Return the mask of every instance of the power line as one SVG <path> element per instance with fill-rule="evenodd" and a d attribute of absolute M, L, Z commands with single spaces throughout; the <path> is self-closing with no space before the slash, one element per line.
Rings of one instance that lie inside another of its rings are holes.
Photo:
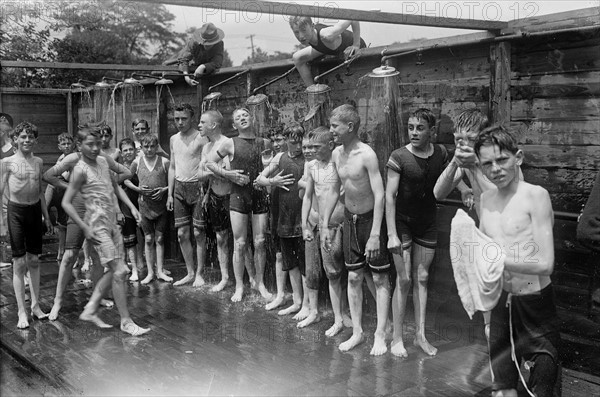
<path fill-rule="evenodd" d="M 254 42 L 253 44 L 253 39 L 255 36 L 255 34 L 251 34 L 245 37 L 248 38 L 249 38 L 251 42 L 251 47 L 247 47 L 250 48 L 251 48 L 252 59 L 255 55 Z"/>

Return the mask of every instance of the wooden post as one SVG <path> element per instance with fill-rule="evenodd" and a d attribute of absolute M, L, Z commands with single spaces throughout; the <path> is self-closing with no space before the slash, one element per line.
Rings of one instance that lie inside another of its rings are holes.
<path fill-rule="evenodd" d="M 506 126 L 510 125 L 511 113 L 510 81 L 511 75 L 511 44 L 507 41 L 490 45 L 490 83 L 489 106 L 489 118 L 492 123 L 500 124 Z"/>
<path fill-rule="evenodd" d="M 70 135 L 73 136 L 74 131 L 73 126 L 73 102 L 72 93 L 68 91 L 66 99 L 67 115 L 67 130 Z"/>
<path fill-rule="evenodd" d="M 246 83 L 247 97 L 249 97 L 252 95 L 252 91 L 254 84 L 254 76 L 251 70 L 246 74 Z"/>

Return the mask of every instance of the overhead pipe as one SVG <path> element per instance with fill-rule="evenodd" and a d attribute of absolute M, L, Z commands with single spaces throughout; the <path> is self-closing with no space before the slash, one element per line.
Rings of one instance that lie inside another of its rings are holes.
<path fill-rule="evenodd" d="M 276 77 L 273 79 L 257 87 L 252 91 L 252 95 L 254 95 L 260 90 L 282 79 L 286 77 L 293 72 L 296 68 L 295 66 L 294 66 L 281 75 Z"/>
<path fill-rule="evenodd" d="M 340 64 L 315 77 L 314 78 L 313 80 L 316 85 L 320 79 L 325 76 L 343 67 L 348 66 L 361 55 L 359 51 L 357 54 L 347 59 L 347 60 Z M 349 75 L 349 70 L 347 74 Z"/>
<path fill-rule="evenodd" d="M 236 78 L 249 72 L 251 70 L 249 69 L 245 69 L 228 78 L 214 85 L 209 87 L 208 90 L 210 92 L 215 88 L 228 82 Z"/>

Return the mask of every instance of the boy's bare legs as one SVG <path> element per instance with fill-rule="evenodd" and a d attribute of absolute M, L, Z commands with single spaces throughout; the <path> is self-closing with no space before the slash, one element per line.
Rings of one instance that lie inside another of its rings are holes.
<path fill-rule="evenodd" d="M 138 245 L 136 244 L 135 246 L 126 248 L 127 250 L 127 254 L 129 258 L 131 261 L 131 272 L 132 274 L 129 278 L 130 281 L 138 281 L 139 279 L 138 268 L 138 259 L 139 261 L 138 252 Z"/>
<path fill-rule="evenodd" d="M 283 263 L 282 256 L 281 252 L 276 252 L 276 260 L 275 264 L 276 272 L 276 279 L 277 293 L 275 299 L 273 300 L 265 306 L 265 310 L 272 310 L 282 305 L 285 299 L 285 288 L 288 272 L 283 270 Z"/>
<path fill-rule="evenodd" d="M 307 318 L 310 312 L 310 307 L 308 290 L 306 282 L 306 278 L 303 274 L 302 279 L 302 292 L 303 296 L 302 299 L 302 303 L 300 311 L 292 318 L 298 321 L 303 320 Z"/>
<path fill-rule="evenodd" d="M 56 320 L 61 309 L 64 292 L 70 279 L 73 266 L 80 252 L 80 249 L 66 249 L 63 255 L 59 268 L 55 297 L 53 306 L 49 315 L 49 319 L 52 321 Z"/>
<path fill-rule="evenodd" d="M 408 353 L 404 345 L 403 336 L 403 328 L 409 289 L 411 284 L 411 248 L 403 250 L 403 255 L 393 254 L 393 257 L 397 275 L 396 278 L 396 287 L 393 296 L 392 310 L 393 318 L 393 338 L 390 350 L 393 355 L 401 357 L 407 357 Z"/>
<path fill-rule="evenodd" d="M 328 285 L 329 283 L 329 291 L 332 308 L 334 315 L 334 323 L 325 333 L 326 336 L 331 337 L 336 335 L 342 330 L 344 326 L 343 322 L 342 309 L 342 293 L 341 278 L 335 279 L 330 279 Z"/>
<path fill-rule="evenodd" d="M 265 214 L 252 214 L 252 225 L 254 248 L 254 257 L 255 259 L 254 263 L 256 272 L 255 275 L 256 288 L 264 299 L 269 300 L 274 296 L 268 291 L 264 283 L 264 274 L 266 263 L 266 245 L 265 243 L 268 218 L 268 214 L 264 213 Z"/>
<path fill-rule="evenodd" d="M 187 270 L 187 275 L 173 284 L 175 286 L 180 286 L 194 281 L 195 272 L 194 271 L 194 266 L 193 249 L 191 239 L 191 220 L 190 224 L 184 225 L 178 228 L 177 233 L 180 246 L 184 260 Z"/>
<path fill-rule="evenodd" d="M 156 275 L 158 279 L 168 282 L 172 282 L 173 278 L 169 276 L 166 269 L 164 267 L 164 236 L 162 232 L 156 231 L 154 236 L 155 238 L 155 255 L 154 259 L 156 264 L 157 271 Z"/>
<path fill-rule="evenodd" d="M 373 280 L 375 285 L 376 295 L 377 319 L 377 324 L 374 336 L 374 343 L 370 353 L 372 355 L 381 355 L 387 352 L 387 347 L 385 341 L 386 326 L 387 326 L 389 311 L 389 301 L 390 293 L 389 276 L 387 272 L 382 273 L 373 273 Z"/>
<path fill-rule="evenodd" d="M 236 284 L 235 288 L 235 292 L 231 299 L 232 302 L 238 302 L 242 300 L 244 289 L 243 281 L 244 271 L 244 266 L 247 249 L 246 241 L 248 228 L 247 224 L 248 220 L 248 215 L 234 211 L 230 211 L 230 216 L 234 242 L 233 263 L 233 267 Z"/>
<path fill-rule="evenodd" d="M 101 328 L 112 328 L 112 326 L 104 322 L 98 317 L 97 312 L 101 301 L 111 287 L 113 275 L 113 271 L 109 270 L 102 275 L 95 285 L 94 289 L 90 298 L 79 318 L 82 320 L 91 322 Z"/>
<path fill-rule="evenodd" d="M 34 255 L 27 253 L 25 257 L 26 259 L 30 277 L 31 312 L 31 314 L 39 319 L 47 318 L 49 314 L 42 312 L 42 311 L 39 305 L 40 274 L 40 270 L 39 266 L 38 255 Z"/>
<path fill-rule="evenodd" d="M 151 233 L 145 234 L 144 241 L 145 251 L 147 270 L 147 274 L 145 278 L 141 282 L 142 285 L 145 285 L 149 283 L 154 279 L 155 275 L 154 268 L 154 264 L 156 261 L 156 244 L 155 235 Z"/>
<path fill-rule="evenodd" d="M 348 275 L 348 298 L 353 328 L 353 335 L 347 340 L 339 345 L 339 349 L 342 351 L 348 351 L 350 350 L 362 342 L 364 338 L 361 321 L 362 321 L 362 312 L 363 296 L 362 285 L 365 269 L 358 269 L 356 270 L 349 270 Z"/>
<path fill-rule="evenodd" d="M 309 288 L 306 284 L 306 277 L 303 277 L 305 298 L 308 300 L 308 315 L 300 322 L 297 325 L 298 328 L 303 328 L 310 325 L 314 323 L 318 323 L 321 318 L 318 309 L 318 290 Z"/>
<path fill-rule="evenodd" d="M 207 251 L 206 242 L 206 230 L 194 227 L 194 235 L 196 242 L 196 256 L 198 261 L 195 279 L 193 283 L 193 287 L 201 287 L 205 285 L 205 281 L 202 276 L 202 273 L 206 263 L 206 255 Z"/>
<path fill-rule="evenodd" d="M 59 242 L 57 257 L 57 261 L 61 261 L 65 251 L 66 233 L 66 227 L 62 225 L 58 225 L 56 229 L 57 229 L 58 238 Z"/>
<path fill-rule="evenodd" d="M 224 230 L 216 232 L 217 248 L 217 253 L 221 275 L 221 281 L 210 290 L 213 292 L 217 292 L 221 291 L 225 288 L 229 281 L 228 265 L 229 261 L 229 235 L 228 230 Z"/>
<path fill-rule="evenodd" d="M 304 83 L 307 87 L 314 84 L 314 83 L 310 67 L 307 62 L 313 59 L 322 54 L 313 48 L 309 46 L 295 52 L 292 58 L 297 70 L 301 77 Z"/>
<path fill-rule="evenodd" d="M 302 297 L 301 293 L 302 289 L 302 278 L 299 267 L 295 267 L 289 270 L 288 272 L 292 289 L 293 301 L 292 305 L 285 309 L 280 310 L 277 315 L 287 315 L 299 311 L 301 307 L 302 301 Z"/>
<path fill-rule="evenodd" d="M 20 330 L 29 327 L 29 322 L 25 307 L 25 287 L 24 278 L 27 271 L 26 256 L 15 258 L 13 258 L 13 287 L 14 289 L 18 307 L 18 321 L 17 326 Z"/>
<path fill-rule="evenodd" d="M 428 342 L 425 336 L 425 328 L 426 308 L 428 293 L 428 281 L 429 269 L 435 253 L 435 249 L 426 248 L 417 244 L 413 243 L 413 255 L 412 259 L 413 263 L 413 300 L 415 313 L 416 333 L 414 341 L 414 345 L 419 347 L 428 355 L 433 356 L 437 354 L 437 349 Z"/>

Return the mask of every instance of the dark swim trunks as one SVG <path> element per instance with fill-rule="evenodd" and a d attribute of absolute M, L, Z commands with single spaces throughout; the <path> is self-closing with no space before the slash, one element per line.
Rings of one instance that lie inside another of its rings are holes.
<path fill-rule="evenodd" d="M 358 270 L 367 266 L 374 272 L 380 273 L 389 271 L 392 260 L 387 249 L 386 232 L 381 231 L 380 236 L 380 253 L 378 257 L 367 263 L 365 255 L 365 248 L 370 236 L 373 220 L 373 210 L 363 214 L 354 214 L 345 209 L 344 213 L 345 217 L 343 225 L 343 242 L 344 258 L 348 271 Z"/>

